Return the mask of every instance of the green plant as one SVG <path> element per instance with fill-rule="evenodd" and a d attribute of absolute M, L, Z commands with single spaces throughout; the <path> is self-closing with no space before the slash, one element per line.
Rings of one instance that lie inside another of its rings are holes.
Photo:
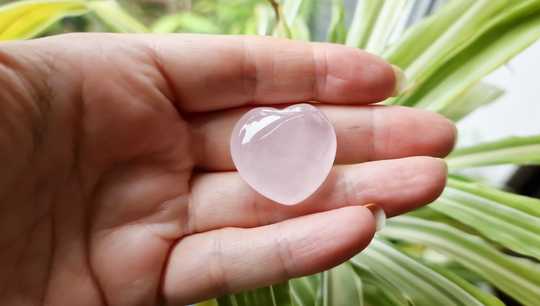
<path fill-rule="evenodd" d="M 391 220 L 366 250 L 343 265 L 317 275 L 299 278 L 286 283 L 219 298 L 199 305 L 295 305 L 299 306 L 412 305 L 504 305 L 492 292 L 499 290 L 523 305 L 538 306 L 540 300 L 540 200 L 514 194 L 456 175 L 457 171 L 463 168 L 504 164 L 540 164 L 540 135 L 520 138 L 512 138 L 455 150 L 447 159 L 451 174 L 446 189 L 441 197 L 428 207 Z M 506 62 L 540 37 L 540 0 L 452 0 L 434 14 L 408 29 L 396 43 L 389 45 L 390 36 L 398 27 L 398 18 L 412 8 L 410 0 L 365 0 L 356 8 L 351 26 L 345 26 L 342 0 L 332 0 L 332 19 L 328 33 L 329 41 L 365 49 L 378 54 L 404 69 L 411 83 L 405 94 L 385 103 L 429 109 L 438 112 L 453 120 L 458 120 L 501 95 L 502 90 L 481 81 L 484 76 Z M 94 28 L 125 32 L 168 32 L 179 31 L 273 35 L 301 39 L 310 39 L 309 23 L 315 0 L 286 0 L 281 3 L 249 0 L 194 0 L 192 9 L 166 15 L 147 27 L 133 17 L 114 1 L 73 1 L 20 1 L 0 8 L 0 40 L 29 38 L 48 31 L 55 32 L 61 31 L 51 26 L 64 17 L 83 16 L 92 22 Z"/>

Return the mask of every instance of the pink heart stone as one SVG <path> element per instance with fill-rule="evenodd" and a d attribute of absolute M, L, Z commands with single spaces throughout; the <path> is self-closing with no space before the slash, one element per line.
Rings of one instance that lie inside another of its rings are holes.
<path fill-rule="evenodd" d="M 318 189 L 328 176 L 334 162 L 336 153 L 336 136 L 332 125 L 323 113 L 310 104 L 296 104 L 281 110 L 266 107 L 256 108 L 248 112 L 237 122 L 231 137 L 231 156 L 240 175 L 251 187 L 264 196 L 272 200 L 285 205 L 294 205 L 306 199 Z"/>

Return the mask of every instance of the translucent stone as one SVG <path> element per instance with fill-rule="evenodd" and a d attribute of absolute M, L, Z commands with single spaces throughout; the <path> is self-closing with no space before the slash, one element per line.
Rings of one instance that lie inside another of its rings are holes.
<path fill-rule="evenodd" d="M 310 104 L 296 104 L 281 110 L 264 107 L 256 108 L 248 112 L 237 122 L 231 137 L 231 156 L 240 175 L 251 187 L 264 196 L 272 200 L 285 205 L 293 205 L 303 201 L 311 195 L 322 185 L 329 173 L 335 160 L 336 150 L 336 136 L 332 125 L 323 113 Z"/>

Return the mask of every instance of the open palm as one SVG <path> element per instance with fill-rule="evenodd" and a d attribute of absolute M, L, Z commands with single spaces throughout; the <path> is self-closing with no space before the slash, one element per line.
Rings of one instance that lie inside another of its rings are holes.
<path fill-rule="evenodd" d="M 279 282 L 333 267 L 365 248 L 375 232 L 374 217 L 363 204 L 376 203 L 390 216 L 408 211 L 435 199 L 444 187 L 446 173 L 444 162 L 437 158 L 412 156 L 445 156 L 453 146 L 456 131 L 450 122 L 435 114 L 406 108 L 368 105 L 391 96 L 397 83 L 392 67 L 373 55 L 342 46 L 296 42 L 267 38 L 176 35 L 168 36 L 77 34 L 0 45 L 0 250 L 0 302 L 7 305 L 155 305 L 160 302 L 171 305 L 183 305 L 220 295 Z M 229 137 L 234 124 L 244 112 L 259 105 L 295 103 L 312 100 L 328 116 L 336 129 L 338 144 L 336 165 L 323 186 L 303 203 L 292 207 L 280 206 L 254 192 L 237 176 L 229 154 Z"/>

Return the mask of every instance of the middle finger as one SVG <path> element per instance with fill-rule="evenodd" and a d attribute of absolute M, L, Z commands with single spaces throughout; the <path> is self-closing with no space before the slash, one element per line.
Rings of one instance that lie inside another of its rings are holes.
<path fill-rule="evenodd" d="M 456 131 L 454 124 L 440 115 L 422 110 L 396 106 L 340 106 L 316 105 L 328 118 L 335 128 L 337 139 L 337 145 L 336 164 L 349 164 L 375 160 L 400 158 L 421 155 L 425 156 L 442 157 L 448 154 L 454 146 Z M 235 169 L 230 153 L 230 137 L 235 124 L 249 108 L 242 108 L 228 111 L 223 111 L 197 116 L 189 119 L 195 134 L 197 153 L 197 166 L 205 170 L 212 171 L 229 171 Z"/>

